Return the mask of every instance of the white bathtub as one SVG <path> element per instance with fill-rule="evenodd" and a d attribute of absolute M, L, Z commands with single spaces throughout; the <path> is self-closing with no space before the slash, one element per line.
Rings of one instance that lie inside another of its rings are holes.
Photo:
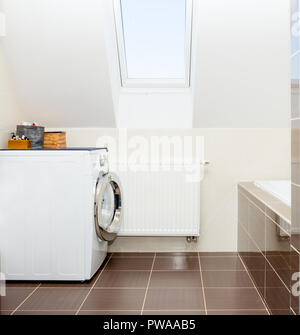
<path fill-rule="evenodd" d="M 260 188 L 269 193 L 280 200 L 286 204 L 286 205 L 291 206 L 291 181 L 289 180 L 271 180 L 269 181 L 255 181 L 255 185 Z"/>

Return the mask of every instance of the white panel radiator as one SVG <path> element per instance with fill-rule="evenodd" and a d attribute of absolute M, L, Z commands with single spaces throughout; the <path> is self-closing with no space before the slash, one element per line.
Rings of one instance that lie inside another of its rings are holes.
<path fill-rule="evenodd" d="M 139 166 L 139 171 L 133 171 L 130 169 L 126 171 L 117 170 L 123 187 L 123 208 L 124 212 L 123 223 L 120 234 L 124 236 L 198 236 L 200 227 L 200 181 L 192 182 L 188 181 L 189 172 L 182 166 L 176 166 L 179 171 L 169 170 L 164 172 L 162 166 L 159 167 L 160 171 L 151 171 L 150 165 Z"/>

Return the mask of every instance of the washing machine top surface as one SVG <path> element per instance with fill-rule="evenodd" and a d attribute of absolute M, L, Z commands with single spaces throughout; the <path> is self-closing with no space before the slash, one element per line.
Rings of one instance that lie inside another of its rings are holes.
<path fill-rule="evenodd" d="M 91 151 L 104 150 L 108 151 L 109 150 L 105 147 L 68 147 L 70 148 L 56 149 L 18 149 L 0 149 L 0 151 L 25 151 L 23 152 L 30 151 Z"/>

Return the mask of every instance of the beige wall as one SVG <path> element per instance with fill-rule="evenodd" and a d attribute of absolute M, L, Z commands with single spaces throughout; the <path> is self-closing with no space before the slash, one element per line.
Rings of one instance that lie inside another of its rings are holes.
<path fill-rule="evenodd" d="M 233 251 L 237 249 L 237 182 L 251 180 L 278 179 L 290 179 L 290 129 L 202 129 L 180 130 L 143 130 L 128 130 L 129 136 L 142 135 L 146 138 L 151 135 L 203 135 L 205 139 L 205 156 L 212 164 L 206 168 L 205 177 L 201 186 L 201 220 L 200 237 L 198 243 L 187 244 L 184 237 L 166 237 L 162 238 L 152 237 L 119 237 L 109 248 L 113 251 L 174 250 L 182 250 L 195 249 L 203 251 Z M 95 146 L 100 136 L 116 134 L 116 129 L 74 129 L 67 129 L 67 140 L 69 146 Z"/>
<path fill-rule="evenodd" d="M 0 148 L 7 148 L 7 140 L 9 133 L 15 129 L 15 126 L 23 117 L 18 101 L 14 85 L 11 76 L 9 69 L 3 50 L 1 38 L 0 39 Z"/>

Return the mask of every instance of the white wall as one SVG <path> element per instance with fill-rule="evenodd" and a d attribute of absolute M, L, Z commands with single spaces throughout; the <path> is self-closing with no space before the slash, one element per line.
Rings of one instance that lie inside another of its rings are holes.
<path fill-rule="evenodd" d="M 104 0 L 103 3 L 102 17 L 103 23 L 105 47 L 107 52 L 110 82 L 111 86 L 111 90 L 113 101 L 115 117 L 116 121 L 118 120 L 119 104 L 119 100 L 121 88 L 120 74 L 119 65 L 118 67 L 119 62 L 118 53 L 117 40 L 115 28 L 114 13 L 113 1 L 108 0 Z"/>
<path fill-rule="evenodd" d="M 0 148 L 7 148 L 7 140 L 10 132 L 15 131 L 15 126 L 24 116 L 19 105 L 14 84 L 12 79 L 10 70 L 6 59 L 3 51 L 3 47 L 2 42 L 3 38 L 0 37 Z M 1 0 L 0 2 L 0 11 L 1 9 Z"/>
<path fill-rule="evenodd" d="M 199 25 L 197 43 L 194 96 L 194 127 L 289 127 L 290 94 L 289 71 L 290 56 L 289 35 L 289 0 L 198 0 L 199 8 Z"/>
<path fill-rule="evenodd" d="M 153 92 L 142 92 L 132 91 L 125 93 L 121 91 L 119 103 L 119 109 L 118 113 L 117 126 L 123 128 L 180 128 L 191 128 L 193 119 L 192 96 L 190 92 L 183 91 L 179 93 L 174 93 L 174 91 L 157 93 Z"/>
<path fill-rule="evenodd" d="M 112 127 L 116 126 L 114 111 L 114 96 L 112 92 L 104 31 L 105 13 L 103 4 L 104 0 L 4 0 L 3 8 L 7 18 L 7 35 L 4 39 L 5 50 L 12 69 L 21 105 L 29 120 L 34 120 L 46 126 L 87 126 Z"/>
<path fill-rule="evenodd" d="M 203 135 L 205 139 L 205 156 L 212 164 L 206 168 L 205 178 L 202 183 L 201 196 L 201 229 L 198 244 L 186 244 L 185 238 L 121 237 L 109 248 L 113 251 L 174 250 L 185 250 L 194 249 L 204 251 L 235 251 L 237 242 L 237 199 L 236 186 L 239 181 L 262 179 L 290 179 L 290 129 L 244 129 L 185 129 L 152 130 L 134 129 L 128 130 L 128 139 L 135 135 L 142 136 L 146 139 L 153 135 L 157 136 L 190 135 Z M 69 146 L 93 146 L 97 144 L 97 140 L 102 136 L 117 136 L 117 129 L 93 129 L 67 129 L 67 140 Z"/>

